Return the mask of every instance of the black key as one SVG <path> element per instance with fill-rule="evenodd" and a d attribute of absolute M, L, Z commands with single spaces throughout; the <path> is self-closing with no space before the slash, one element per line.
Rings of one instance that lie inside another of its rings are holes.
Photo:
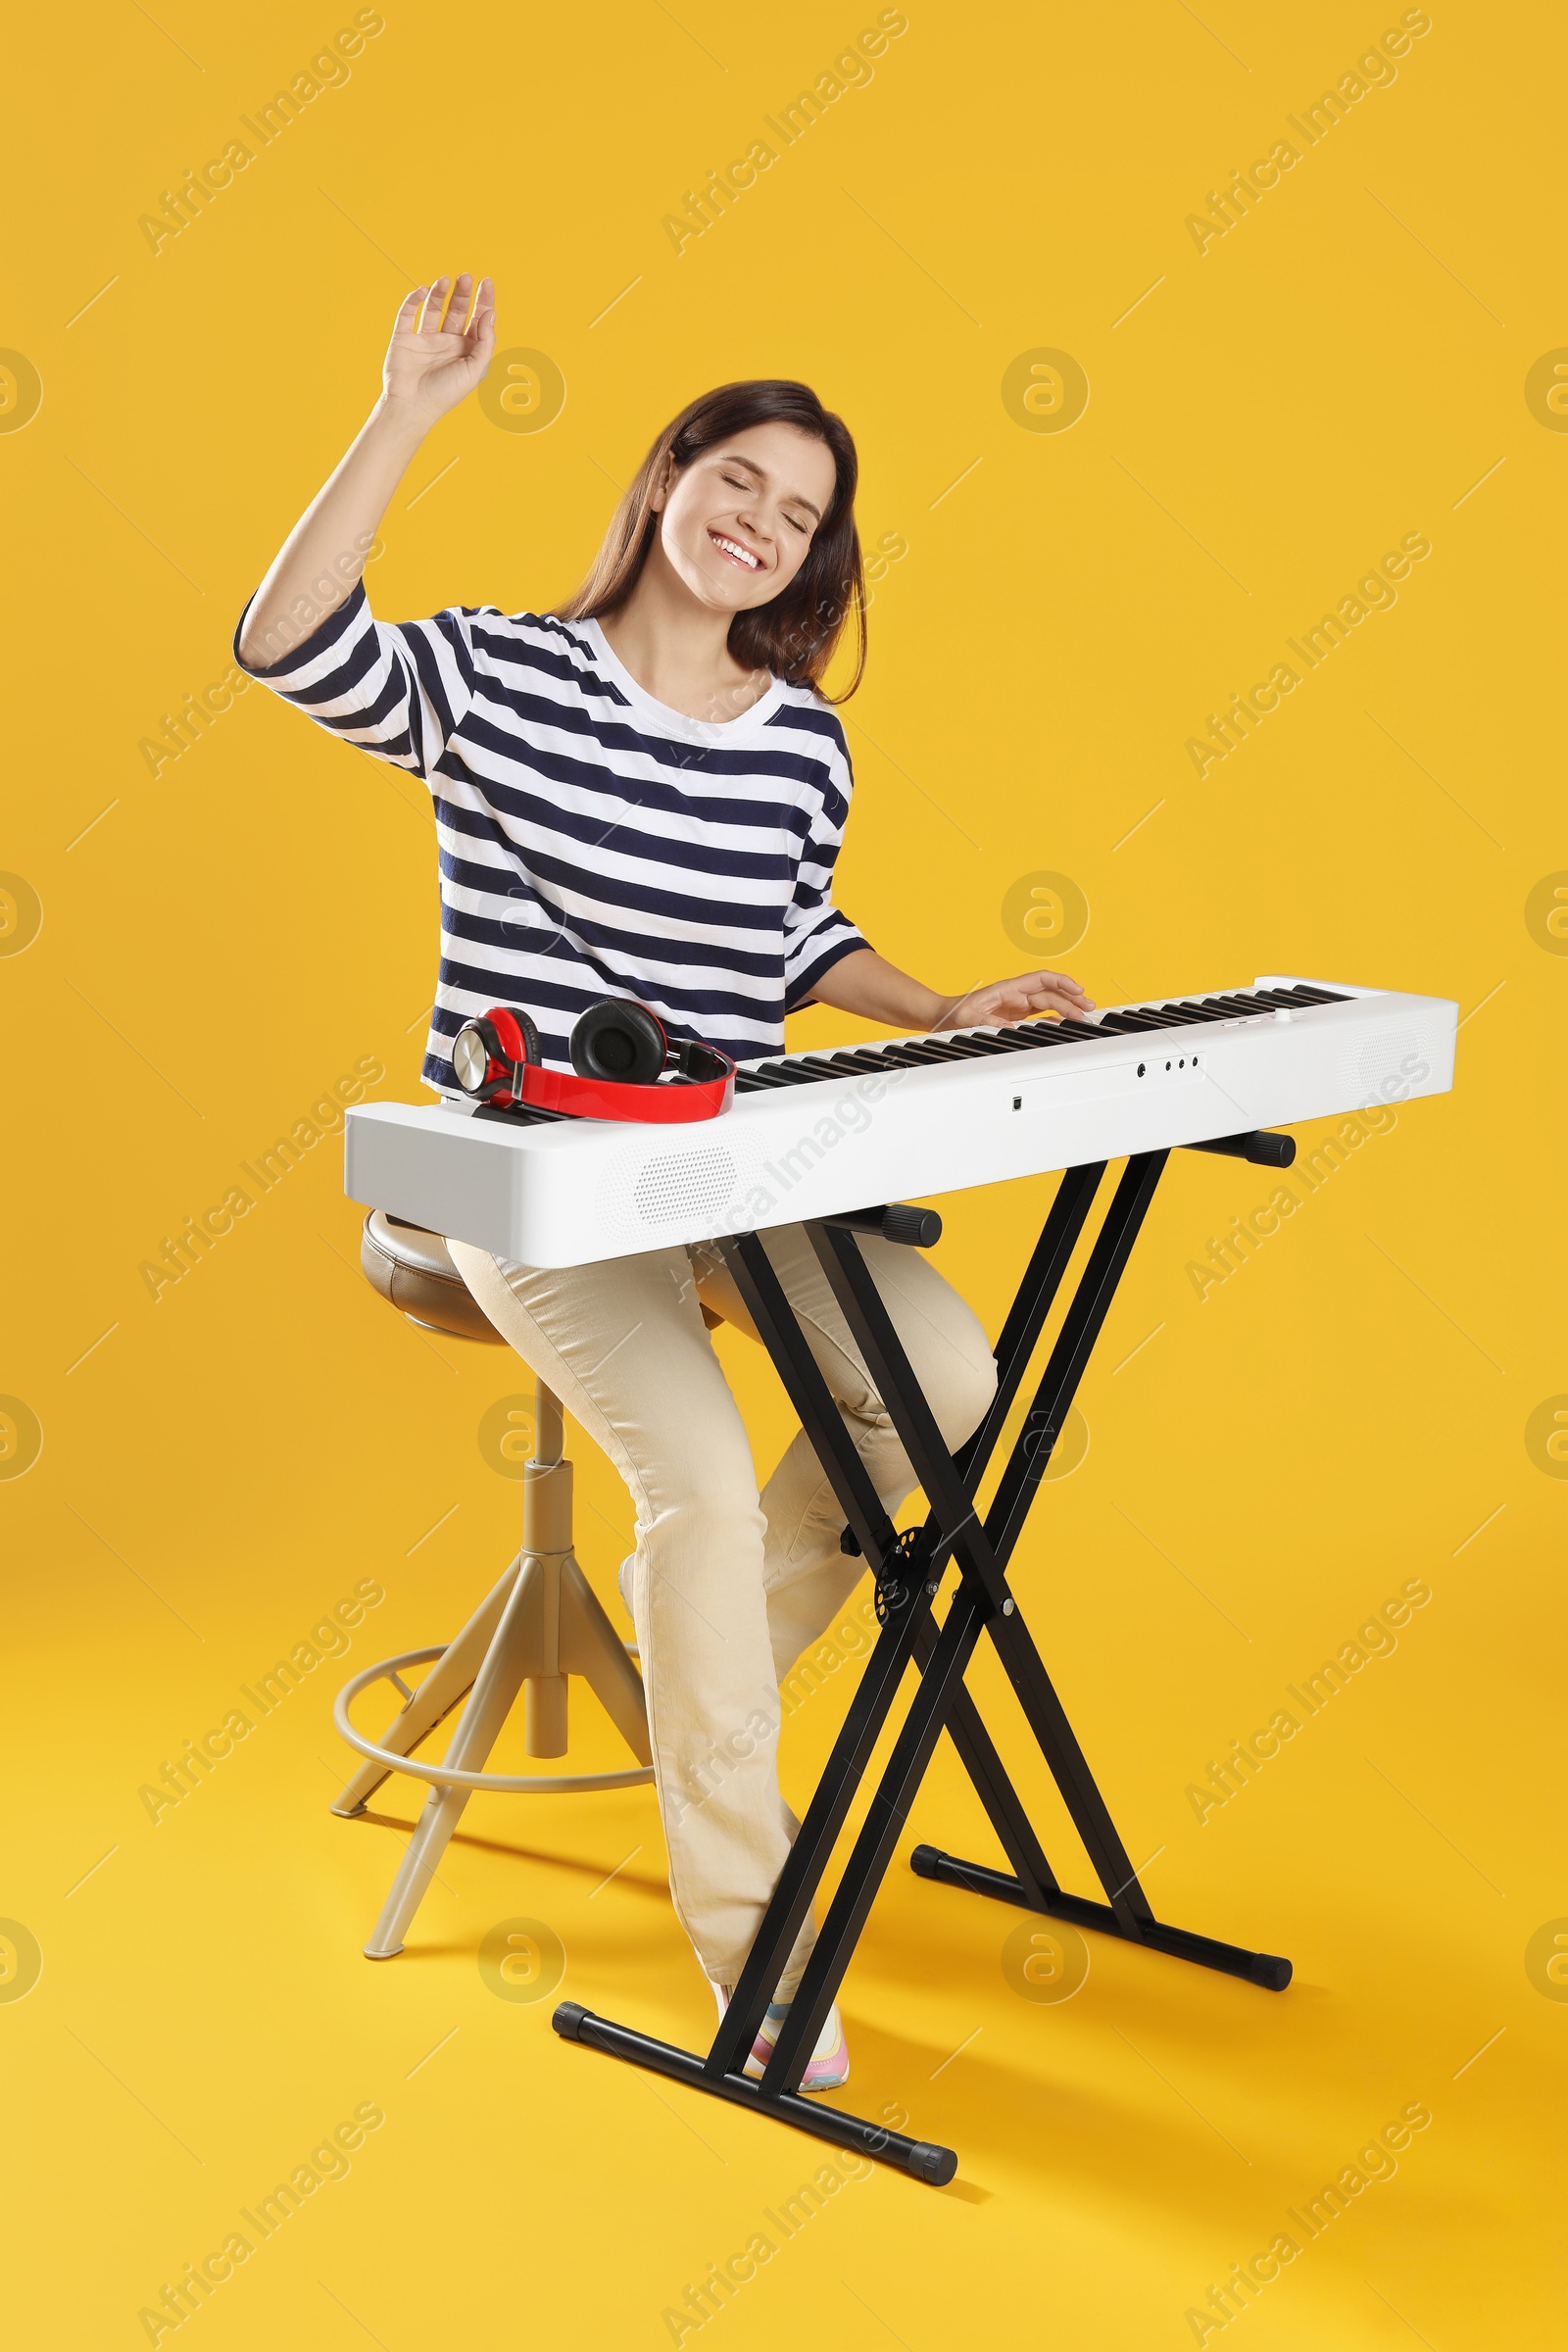
<path fill-rule="evenodd" d="M 1174 1025 L 1171 1017 L 1152 1006 L 1140 1005 L 1121 1009 L 1117 1017 L 1144 1030 L 1155 1030 Z"/>
<path fill-rule="evenodd" d="M 1157 1024 L 1136 1013 L 1125 1011 L 1110 1011 L 1102 1013 L 1097 1026 L 1103 1032 L 1115 1035 L 1143 1034 Z"/>
<path fill-rule="evenodd" d="M 955 1048 L 947 1043 L 930 1038 L 910 1041 L 899 1050 L 919 1063 L 941 1063 L 959 1057 Z"/>
<path fill-rule="evenodd" d="M 987 1054 L 995 1050 L 988 1039 L 959 1034 L 950 1039 L 944 1039 L 944 1046 L 951 1058 L 961 1058 Z"/>
<path fill-rule="evenodd" d="M 1073 1038 L 1063 1035 L 1059 1022 L 1036 1021 L 1018 1025 L 1000 1033 L 1020 1047 L 1033 1049 L 1070 1043 Z"/>
<path fill-rule="evenodd" d="M 1161 1008 L 1179 1016 L 1181 1023 L 1200 1024 L 1230 1017 L 1220 1010 L 1207 1008 L 1194 1001 L 1186 1001 L 1165 1005 Z"/>
<path fill-rule="evenodd" d="M 947 1058 L 940 1052 L 932 1053 L 921 1043 L 899 1043 L 883 1048 L 881 1056 L 883 1066 L 892 1068 L 926 1066 Z"/>
<path fill-rule="evenodd" d="M 960 1040 L 968 1054 L 980 1055 L 991 1055 L 1008 1051 L 1009 1047 L 996 1032 L 986 1031 L 963 1033 Z"/>
<path fill-rule="evenodd" d="M 1006 1028 L 973 1034 L 980 1042 L 975 1045 L 974 1050 L 990 1055 L 1030 1049 L 1036 1042 L 1033 1038 L 1020 1035 L 1016 1029 Z"/>
<path fill-rule="evenodd" d="M 1260 1000 L 1276 1006 L 1304 1009 L 1320 1004 L 1350 1001 L 1344 993 L 1314 989 L 1298 985 L 1291 988 L 1256 992 Z"/>

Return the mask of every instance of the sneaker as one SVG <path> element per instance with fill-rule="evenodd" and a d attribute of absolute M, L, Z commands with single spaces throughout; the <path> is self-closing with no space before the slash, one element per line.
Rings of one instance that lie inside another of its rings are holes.
<path fill-rule="evenodd" d="M 836 2004 L 831 2008 L 798 2088 L 805 2093 L 839 2088 L 849 2080 L 849 2059 L 842 2022 Z M 774 2002 L 769 2006 L 743 2071 L 748 2080 L 760 2081 L 789 2009 L 788 2002 Z M 728 1993 L 722 1988 L 714 1986 L 721 2019 L 727 2007 Z"/>

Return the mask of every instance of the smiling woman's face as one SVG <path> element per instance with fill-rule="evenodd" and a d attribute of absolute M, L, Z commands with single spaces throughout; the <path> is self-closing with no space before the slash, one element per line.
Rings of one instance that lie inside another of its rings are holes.
<path fill-rule="evenodd" d="M 774 421 L 751 427 L 700 454 L 685 469 L 674 469 L 666 488 L 655 494 L 662 551 L 686 588 L 706 607 L 731 612 L 767 604 L 783 593 L 798 572 L 832 499 L 836 475 L 833 455 L 822 442 L 793 426 Z"/>

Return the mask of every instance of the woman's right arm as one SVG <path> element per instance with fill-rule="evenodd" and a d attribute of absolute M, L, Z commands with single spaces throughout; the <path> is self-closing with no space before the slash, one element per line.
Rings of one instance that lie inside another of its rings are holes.
<path fill-rule="evenodd" d="M 251 604 L 239 643 L 240 656 L 250 667 L 265 668 L 278 662 L 353 593 L 388 504 L 432 425 L 477 386 L 487 369 L 496 344 L 493 281 L 462 273 L 453 281 L 444 276 L 409 295 L 399 309 L 384 364 L 382 394 L 343 459 L 288 536 Z M 458 325 L 443 327 L 443 314 Z"/>

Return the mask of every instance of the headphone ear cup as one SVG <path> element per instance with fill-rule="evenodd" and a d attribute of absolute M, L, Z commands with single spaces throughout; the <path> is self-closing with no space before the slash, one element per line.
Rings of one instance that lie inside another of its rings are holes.
<path fill-rule="evenodd" d="M 588 1008 L 574 1025 L 569 1046 L 572 1068 L 581 1077 L 643 1085 L 656 1083 L 663 1071 L 668 1045 L 662 1024 L 648 1008 L 632 1000 L 602 1000 Z"/>

